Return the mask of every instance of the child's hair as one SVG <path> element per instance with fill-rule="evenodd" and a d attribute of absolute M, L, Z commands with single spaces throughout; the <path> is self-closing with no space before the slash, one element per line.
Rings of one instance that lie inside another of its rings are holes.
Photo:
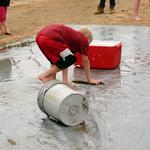
<path fill-rule="evenodd" d="M 86 27 L 83 27 L 78 30 L 85 35 L 87 38 L 88 36 L 89 42 L 90 43 L 91 43 L 93 39 L 93 35 L 91 30 L 90 29 Z"/>

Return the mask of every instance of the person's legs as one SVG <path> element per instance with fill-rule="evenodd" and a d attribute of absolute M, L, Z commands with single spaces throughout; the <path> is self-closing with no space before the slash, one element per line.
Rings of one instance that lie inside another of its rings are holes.
<path fill-rule="evenodd" d="M 100 0 L 99 7 L 101 8 L 105 8 L 105 4 L 106 0 Z"/>
<path fill-rule="evenodd" d="M 9 29 L 7 25 L 7 21 L 6 20 L 3 24 L 5 33 L 7 35 L 11 34 L 10 33 Z"/>
<path fill-rule="evenodd" d="M 68 80 L 68 68 L 62 70 L 62 74 L 63 82 L 72 88 L 75 88 L 75 84 Z"/>
<path fill-rule="evenodd" d="M 0 34 L 2 34 L 2 30 L 4 26 L 4 33 L 7 35 L 11 34 L 10 33 L 10 32 L 7 25 L 6 18 L 7 11 L 7 7 L 0 7 Z"/>
<path fill-rule="evenodd" d="M 68 77 L 68 68 L 62 70 L 62 74 L 63 82 L 67 84 L 68 82 L 69 84 Z"/>
<path fill-rule="evenodd" d="M 7 21 L 6 20 L 3 24 L 5 35 L 11 35 L 9 29 L 7 25 Z"/>
<path fill-rule="evenodd" d="M 110 0 L 110 7 L 115 7 L 115 0 Z"/>
<path fill-rule="evenodd" d="M 4 30 L 5 34 L 9 35 L 10 33 L 7 23 L 6 19 L 7 15 L 7 8 L 6 6 L 4 12 L 5 10 L 4 14 L 5 12 L 5 21 L 3 22 Z"/>
<path fill-rule="evenodd" d="M 43 83 L 47 83 L 48 81 L 56 79 L 56 73 L 64 69 L 65 69 L 63 72 L 68 73 L 66 72 L 66 68 L 67 68 L 72 65 L 76 61 L 76 57 L 70 52 L 71 53 L 67 53 L 68 51 L 68 49 L 66 49 L 66 45 L 61 44 L 58 42 L 53 41 L 46 37 L 47 36 L 41 35 L 37 35 L 36 40 L 36 42 L 39 48 L 44 55 L 51 63 L 52 64 L 50 69 L 49 69 L 45 72 L 40 75 L 39 78 Z M 68 82 L 67 76 L 65 76 L 63 80 L 66 82 Z M 61 50 L 63 49 L 64 51 Z M 69 55 L 66 55 L 67 54 Z M 63 57 L 64 56 L 66 57 Z"/>
<path fill-rule="evenodd" d="M 115 12 L 114 10 L 115 4 L 115 0 L 110 0 L 110 12 L 111 14 Z"/>
<path fill-rule="evenodd" d="M 5 7 L 0 6 L 0 34 L 2 34 L 3 26 L 4 21 L 6 21 L 6 12 Z"/>
<path fill-rule="evenodd" d="M 4 23 L 0 22 L 0 36 L 2 33 L 2 28 L 3 24 Z"/>
<path fill-rule="evenodd" d="M 104 13 L 104 9 L 106 0 L 100 0 L 99 7 L 98 5 L 97 12 L 95 12 L 95 15 L 99 14 L 103 14 Z"/>
<path fill-rule="evenodd" d="M 56 78 L 56 73 L 62 70 L 60 69 L 55 65 L 51 65 L 50 69 L 49 69 L 43 73 L 38 77 L 39 79 L 40 80 L 45 84 L 51 80 L 55 80 Z"/>
<path fill-rule="evenodd" d="M 141 18 L 139 16 L 139 9 L 141 0 L 133 0 L 133 19 L 137 21 L 141 20 Z"/>

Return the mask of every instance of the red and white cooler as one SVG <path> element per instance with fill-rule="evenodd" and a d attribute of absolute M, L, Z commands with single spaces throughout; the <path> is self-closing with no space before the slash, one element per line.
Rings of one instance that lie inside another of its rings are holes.
<path fill-rule="evenodd" d="M 96 69 L 113 69 L 119 66 L 119 65 L 121 61 L 121 57 L 122 43 L 119 41 L 106 41 L 94 40 L 89 46 L 89 59 L 91 68 Z M 76 67 L 83 67 L 81 59 L 80 54 L 77 53 L 76 55 L 77 61 L 75 64 Z"/>

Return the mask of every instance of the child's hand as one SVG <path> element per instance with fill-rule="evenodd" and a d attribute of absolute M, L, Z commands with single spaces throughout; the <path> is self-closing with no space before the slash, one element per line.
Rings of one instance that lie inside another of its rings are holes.
<path fill-rule="evenodd" d="M 92 79 L 88 82 L 91 84 L 95 85 L 104 84 L 103 82 L 99 80 Z"/>

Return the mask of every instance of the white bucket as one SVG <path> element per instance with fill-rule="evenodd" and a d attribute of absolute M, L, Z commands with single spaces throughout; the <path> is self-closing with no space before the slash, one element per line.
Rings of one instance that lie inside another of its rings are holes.
<path fill-rule="evenodd" d="M 62 122 L 67 125 L 70 126 L 74 126 L 79 124 L 84 121 L 88 113 L 88 102 L 86 98 L 82 95 L 77 92 L 64 83 L 57 80 L 52 80 L 43 86 L 40 90 L 38 94 L 38 103 L 40 110 L 49 116 L 61 121 Z"/>

